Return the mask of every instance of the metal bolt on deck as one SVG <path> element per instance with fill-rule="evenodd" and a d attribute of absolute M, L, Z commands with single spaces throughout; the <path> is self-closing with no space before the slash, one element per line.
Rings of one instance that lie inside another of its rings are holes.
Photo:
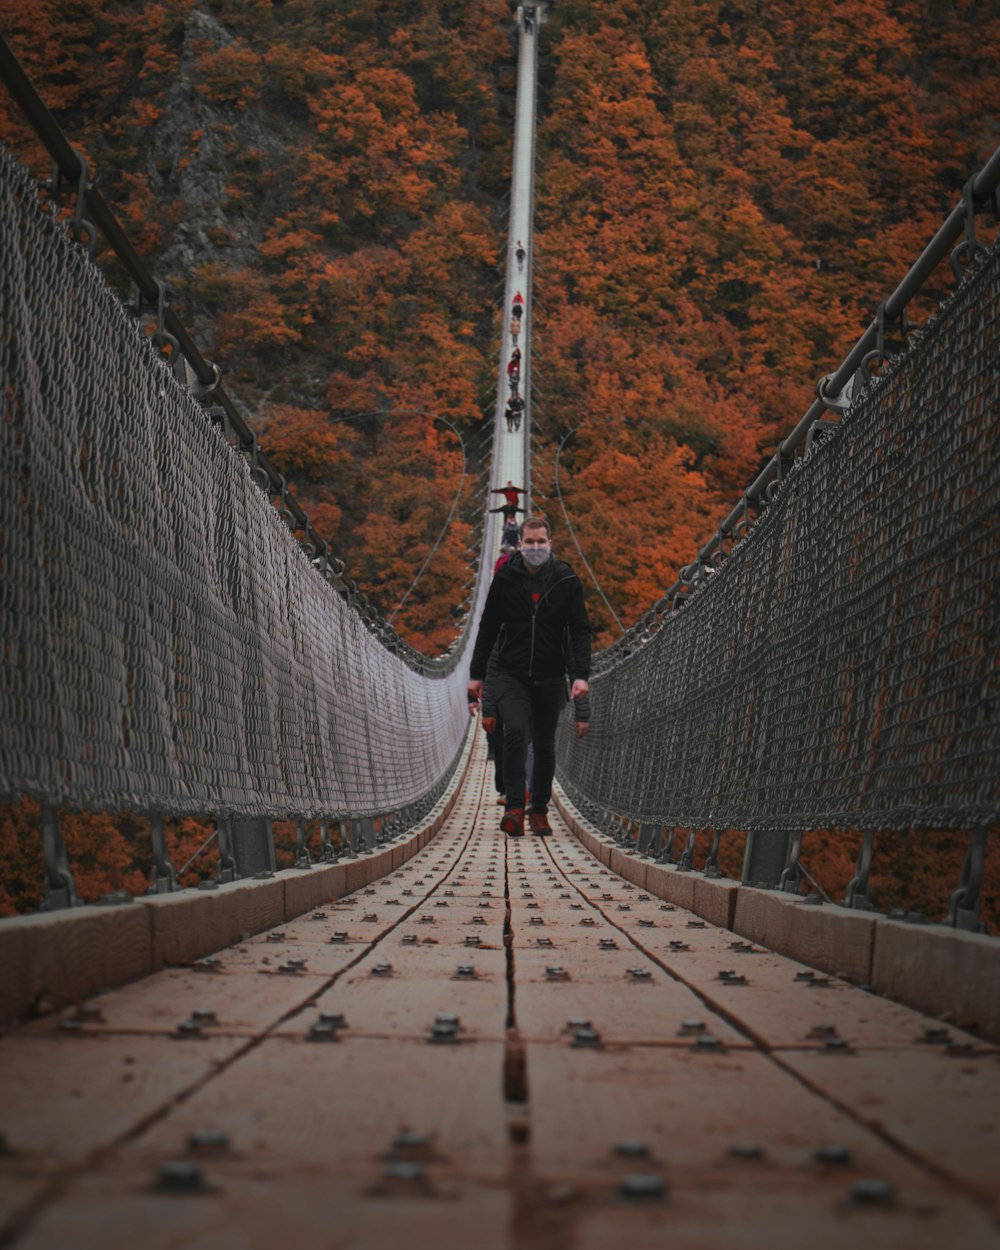
<path fill-rule="evenodd" d="M 195 1163 L 185 1160 L 163 1162 L 158 1172 L 157 1187 L 164 1191 L 180 1193 L 198 1192 L 204 1188 L 204 1180 L 201 1168 Z"/>
<path fill-rule="evenodd" d="M 201 1129 L 193 1132 L 188 1136 L 187 1143 L 189 1150 L 199 1154 L 220 1154 L 228 1151 L 230 1144 L 230 1138 L 224 1131 L 213 1129 Z"/>
<path fill-rule="evenodd" d="M 665 1181 L 660 1177 L 654 1175 L 634 1174 L 624 1178 L 621 1183 L 619 1191 L 624 1198 L 631 1200 L 655 1201 L 665 1198 L 667 1194 L 667 1186 Z"/>
<path fill-rule="evenodd" d="M 836 1144 L 826 1144 L 816 1149 L 813 1153 L 813 1158 L 820 1162 L 838 1165 L 838 1166 L 847 1165 L 852 1162 L 852 1153 L 846 1148 Z"/>
<path fill-rule="evenodd" d="M 895 1189 L 887 1182 L 876 1179 L 866 1179 L 855 1182 L 848 1193 L 848 1201 L 855 1205 L 892 1207 L 895 1203 Z"/>
<path fill-rule="evenodd" d="M 178 1039 L 203 1039 L 205 1035 L 203 1031 L 201 1022 L 191 1019 L 179 1022 L 172 1036 Z"/>

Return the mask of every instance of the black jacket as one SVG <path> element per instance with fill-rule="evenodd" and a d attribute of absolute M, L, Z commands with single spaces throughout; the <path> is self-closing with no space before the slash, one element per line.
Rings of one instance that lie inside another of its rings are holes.
<path fill-rule="evenodd" d="M 498 661 L 501 669 L 523 677 L 556 677 L 569 672 L 575 678 L 590 678 L 590 630 L 581 583 L 569 565 L 550 556 L 540 574 L 532 575 L 525 569 L 522 553 L 517 552 L 497 572 L 490 587 L 480 623 L 470 669 L 471 680 L 484 680 L 488 659 L 495 643 L 499 640 Z"/>

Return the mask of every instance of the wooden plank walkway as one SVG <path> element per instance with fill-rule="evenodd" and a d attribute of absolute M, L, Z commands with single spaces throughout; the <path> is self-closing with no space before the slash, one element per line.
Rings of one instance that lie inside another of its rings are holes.
<path fill-rule="evenodd" d="M 952 1045 L 925 1040 L 941 1023 L 755 947 L 626 883 L 594 860 L 556 819 L 553 838 L 504 840 L 481 739 L 449 822 L 426 849 L 388 877 L 297 921 L 221 952 L 215 971 L 175 968 L 94 999 L 100 1015 L 73 1022 L 71 1012 L 12 1029 L 0 1043 L 0 1245 L 30 1250 L 207 1249 L 433 1247 L 437 1250 L 748 1247 L 827 1246 L 1000 1248 L 1000 1051 L 946 1027 Z"/>

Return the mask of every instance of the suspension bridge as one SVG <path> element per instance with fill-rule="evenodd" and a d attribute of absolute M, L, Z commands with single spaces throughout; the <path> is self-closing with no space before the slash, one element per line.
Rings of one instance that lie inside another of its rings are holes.
<path fill-rule="evenodd" d="M 69 224 L 41 204 L 31 177 L 7 156 L 0 165 L 2 444 L 2 791 L 42 802 L 46 911 L 0 922 L 0 1245 L 27 1250 L 197 1246 L 450 1247 L 761 1246 L 1000 1247 L 1000 949 L 979 923 L 986 838 L 998 821 L 999 254 L 976 241 L 976 215 L 996 203 L 1000 152 L 970 180 L 956 208 L 771 461 L 660 602 L 595 663 L 593 731 L 579 740 L 564 725 L 552 838 L 504 839 L 485 747 L 465 708 L 468 652 L 500 539 L 488 513 L 472 607 L 463 636 L 436 660 L 407 647 L 320 538 L 127 240 L 4 43 L 0 70 L 76 194 Z M 506 429 L 510 327 L 503 325 L 490 486 L 531 483 L 532 208 L 537 61 L 546 5 L 517 8 L 519 69 L 504 315 L 522 294 L 521 429 Z M 944 925 L 873 910 L 867 885 L 878 831 L 962 830 L 969 852 Z M 149 895 L 79 906 L 58 807 L 144 813 L 152 828 L 154 872 Z M 162 823 L 172 815 L 211 815 L 217 823 L 218 873 L 197 889 L 177 890 Z M 843 903 L 809 890 L 802 837 L 819 828 L 862 834 L 857 870 Z M 886 360 L 885 336 L 934 266 L 953 256 L 954 292 L 904 353 Z M 106 286 L 87 253 L 98 229 L 115 244 L 158 326 L 150 342 Z M 299 867 L 275 872 L 272 821 L 298 822 Z M 747 837 L 741 881 L 719 875 L 719 847 L 737 832 Z M 321 844 L 309 848 L 303 827 L 316 820 Z"/>

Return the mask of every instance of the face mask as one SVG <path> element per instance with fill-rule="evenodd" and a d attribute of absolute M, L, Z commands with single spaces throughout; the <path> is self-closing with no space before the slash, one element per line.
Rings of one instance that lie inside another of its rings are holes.
<path fill-rule="evenodd" d="M 542 546 L 530 546 L 522 548 L 522 553 L 525 563 L 531 567 L 536 568 L 544 564 L 551 554 L 551 549 L 549 545 Z"/>

